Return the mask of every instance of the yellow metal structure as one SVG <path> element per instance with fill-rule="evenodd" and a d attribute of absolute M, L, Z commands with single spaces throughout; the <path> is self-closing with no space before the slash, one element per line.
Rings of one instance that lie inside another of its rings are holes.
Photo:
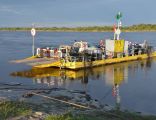
<path fill-rule="evenodd" d="M 85 61 L 81 62 L 66 62 L 62 63 L 61 60 L 58 60 L 54 62 L 51 63 L 36 65 L 32 67 L 36 68 L 40 68 L 53 67 L 57 67 L 61 68 L 59 67 L 63 68 L 72 69 L 74 70 L 83 68 L 88 67 L 100 66 L 101 65 L 111 64 L 123 62 L 138 60 L 142 59 L 146 59 L 150 57 L 156 57 L 156 52 L 151 53 L 150 55 L 144 54 L 132 56 L 127 56 L 119 58 L 114 58 L 99 60 L 97 60 L 89 62 Z"/>
<path fill-rule="evenodd" d="M 115 40 L 114 43 L 114 48 L 115 46 L 114 51 L 116 53 L 125 51 L 124 50 L 124 42 L 126 41 L 122 40 Z"/>

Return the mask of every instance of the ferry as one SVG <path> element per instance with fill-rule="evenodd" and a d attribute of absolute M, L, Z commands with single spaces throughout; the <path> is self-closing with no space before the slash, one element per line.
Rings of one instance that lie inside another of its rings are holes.
<path fill-rule="evenodd" d="M 92 67 L 109 64 L 131 61 L 156 57 L 156 52 L 152 46 L 150 46 L 146 40 L 142 43 L 133 43 L 129 41 L 123 40 L 125 39 L 120 39 L 121 29 L 121 18 L 122 16 L 120 12 L 116 15 L 117 21 L 117 25 L 118 26 L 114 25 L 114 39 L 112 39 L 100 40 L 97 46 L 89 45 L 91 44 L 87 42 L 82 40 L 73 42 L 73 45 L 61 45 L 57 48 L 50 47 L 38 48 L 36 50 L 36 54 L 29 58 L 28 58 L 21 60 L 17 60 L 13 62 L 20 63 L 25 63 L 32 66 L 34 68 L 39 68 L 56 67 L 62 69 L 71 69 L 75 70 L 85 68 Z"/>

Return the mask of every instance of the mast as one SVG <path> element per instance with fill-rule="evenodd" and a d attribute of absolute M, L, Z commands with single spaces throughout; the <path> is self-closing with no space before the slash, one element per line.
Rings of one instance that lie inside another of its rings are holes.
<path fill-rule="evenodd" d="M 115 25 L 114 26 L 114 40 L 119 40 L 120 39 L 121 29 L 120 31 L 121 23 L 121 19 L 122 15 L 121 12 L 118 12 L 117 16 L 116 14 L 117 25 L 117 29 Z"/>

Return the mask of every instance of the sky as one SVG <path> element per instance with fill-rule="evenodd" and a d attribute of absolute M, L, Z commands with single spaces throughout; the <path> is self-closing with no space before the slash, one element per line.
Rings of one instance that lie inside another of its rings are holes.
<path fill-rule="evenodd" d="M 112 25 L 116 23 L 115 16 L 118 12 L 121 12 L 123 16 L 122 19 L 122 25 L 125 26 L 144 23 L 147 24 L 156 24 L 156 13 L 155 15 L 156 7 L 156 0 L 0 0 L 0 27 L 29 27 L 33 24 L 38 27 L 62 27 L 89 26 L 93 26 L 98 25 L 96 26 L 105 25 Z"/>

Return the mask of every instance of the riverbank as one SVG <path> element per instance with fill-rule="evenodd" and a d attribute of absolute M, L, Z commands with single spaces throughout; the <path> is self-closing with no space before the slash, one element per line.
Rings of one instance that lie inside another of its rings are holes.
<path fill-rule="evenodd" d="M 39 107 L 34 104 L 30 104 L 17 101 L 6 101 L 0 103 L 0 118 L 3 120 L 155 120 L 156 118 L 156 116 L 148 115 L 142 115 L 141 113 L 125 111 L 120 111 L 112 110 L 108 111 L 100 110 L 89 110 L 75 109 L 71 109 L 62 113 L 58 114 L 54 113 L 47 113 L 43 111 L 36 111 L 36 108 Z M 42 109 L 42 107 L 40 106 L 41 108 L 39 109 Z"/>
<path fill-rule="evenodd" d="M 64 115 L 51 115 L 45 118 L 45 120 L 70 120 L 68 119 L 73 120 L 155 120 L 156 118 L 155 116 L 147 116 L 132 112 L 126 111 L 122 112 L 124 111 L 111 111 L 103 112 L 105 111 L 100 111 L 96 110 L 98 111 L 88 111 L 82 112 L 82 111 L 76 114 L 72 113 L 73 112 L 62 114 Z"/>
<path fill-rule="evenodd" d="M 15 100 L 11 100 L 4 97 L 1 97 L 0 102 L 0 118 L 3 120 L 155 120 L 156 116 L 148 115 L 143 115 L 139 112 L 132 112 L 125 110 L 121 110 L 115 107 L 107 105 L 108 104 L 102 105 L 96 100 L 94 99 L 83 91 L 74 91 L 63 89 L 48 89 L 50 90 L 46 90 L 28 91 L 24 92 L 21 98 Z"/>
<path fill-rule="evenodd" d="M 39 31 L 44 31 L 59 32 L 111 32 L 113 31 L 113 27 L 111 26 L 90 26 L 86 27 L 36 27 L 36 30 Z M 123 26 L 122 29 L 123 32 L 155 32 L 156 30 L 156 25 L 154 24 L 139 24 L 137 25 L 127 26 Z M 32 29 L 29 27 L 2 27 L 1 26 L 0 31 L 29 31 Z"/>

